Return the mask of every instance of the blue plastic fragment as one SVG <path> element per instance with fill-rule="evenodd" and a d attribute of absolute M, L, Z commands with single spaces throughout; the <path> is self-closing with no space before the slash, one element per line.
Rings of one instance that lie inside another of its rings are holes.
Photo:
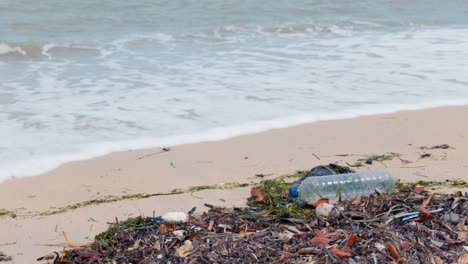
<path fill-rule="evenodd" d="M 299 192 L 298 191 L 296 187 L 295 186 L 291 186 L 288 191 L 289 197 L 298 197 Z"/>
<path fill-rule="evenodd" d="M 415 213 L 410 215 L 409 215 L 402 218 L 401 220 L 404 221 L 409 220 L 415 218 L 419 216 L 419 213 Z"/>

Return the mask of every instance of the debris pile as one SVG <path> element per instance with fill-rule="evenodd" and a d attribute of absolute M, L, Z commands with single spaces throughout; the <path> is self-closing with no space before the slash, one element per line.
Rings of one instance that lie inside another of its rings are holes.
<path fill-rule="evenodd" d="M 285 176 L 272 180 L 265 180 L 251 190 L 252 197 L 248 201 L 248 207 L 236 208 L 223 208 L 207 205 L 210 209 L 206 212 L 196 214 L 192 209 L 185 222 L 168 222 L 156 217 L 138 217 L 112 224 L 106 232 L 99 234 L 91 245 L 73 243 L 67 240 L 70 249 L 54 253 L 56 263 L 315 263 L 468 263 L 468 193 L 459 192 L 449 195 L 440 195 L 426 191 L 422 185 L 398 183 L 394 194 L 386 194 L 378 191 L 369 196 L 329 204 L 325 198 L 310 204 L 299 204 L 289 196 L 287 190 L 290 184 Z"/>

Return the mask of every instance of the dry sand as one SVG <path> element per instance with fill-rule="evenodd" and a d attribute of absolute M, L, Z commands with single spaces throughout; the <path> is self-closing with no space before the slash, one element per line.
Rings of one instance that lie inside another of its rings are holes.
<path fill-rule="evenodd" d="M 359 169 L 386 168 L 402 181 L 461 179 L 468 180 L 468 106 L 458 107 L 448 107 L 370 116 L 344 120 L 315 122 L 285 129 L 277 129 L 255 134 L 242 136 L 223 141 L 174 146 L 168 151 L 149 149 L 120 152 L 88 160 L 68 163 L 52 171 L 38 176 L 20 179 L 13 179 L 0 184 L 0 208 L 16 211 L 17 217 L 0 216 L 0 250 L 14 258 L 14 263 L 30 263 L 38 257 L 55 250 L 60 250 L 64 240 L 61 234 L 62 229 L 68 233 L 71 240 L 79 242 L 86 241 L 107 227 L 106 223 L 136 215 L 159 215 L 171 211 L 187 211 L 195 205 L 199 211 L 206 209 L 204 203 L 229 206 L 242 205 L 245 198 L 249 196 L 249 187 L 221 190 L 207 190 L 191 193 L 122 201 L 88 206 L 48 216 L 40 215 L 63 207 L 93 199 L 131 194 L 169 192 L 176 188 L 237 182 L 244 183 L 260 180 L 255 174 L 262 174 L 269 178 L 333 162 L 343 165 L 354 164 L 357 160 L 371 155 L 392 152 L 402 155 L 390 161 L 376 162 Z M 422 145 L 429 147 L 447 143 L 452 149 L 421 149 Z M 430 153 L 430 157 L 420 158 L 423 153 Z"/>

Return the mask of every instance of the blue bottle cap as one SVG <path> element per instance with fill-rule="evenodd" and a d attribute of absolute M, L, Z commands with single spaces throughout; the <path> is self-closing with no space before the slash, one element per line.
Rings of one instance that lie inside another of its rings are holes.
<path fill-rule="evenodd" d="M 298 191 L 296 187 L 295 186 L 291 186 L 288 191 L 290 197 L 298 197 L 299 192 Z"/>

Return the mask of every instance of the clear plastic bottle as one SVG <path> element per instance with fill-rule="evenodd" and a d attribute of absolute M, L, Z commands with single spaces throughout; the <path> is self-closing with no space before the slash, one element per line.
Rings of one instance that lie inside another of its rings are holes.
<path fill-rule="evenodd" d="M 342 174 L 323 176 L 311 177 L 307 178 L 297 187 L 294 186 L 290 187 L 289 192 L 290 196 L 294 197 L 298 197 L 309 202 L 314 202 L 322 198 L 328 198 L 331 203 L 337 202 L 341 195 L 341 199 L 351 199 L 372 194 L 377 189 L 383 192 L 390 193 L 394 191 L 394 186 L 395 184 L 392 176 L 388 171 L 380 170 L 370 170 L 368 171 L 363 171 L 347 174 Z"/>

